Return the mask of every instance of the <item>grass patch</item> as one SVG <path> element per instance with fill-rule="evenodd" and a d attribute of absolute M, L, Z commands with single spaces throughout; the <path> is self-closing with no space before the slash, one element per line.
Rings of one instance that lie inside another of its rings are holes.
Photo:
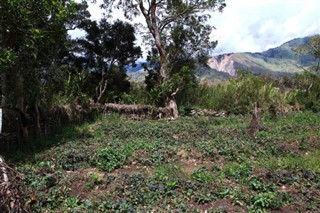
<path fill-rule="evenodd" d="M 319 114 L 306 112 L 286 114 L 273 121 L 264 116 L 262 123 L 262 127 L 255 139 L 246 134 L 251 116 L 231 116 L 224 118 L 219 118 L 200 116 L 189 117 L 185 116 L 173 121 L 133 121 L 113 114 L 90 123 L 79 126 L 68 127 L 53 137 L 45 138 L 38 142 L 39 146 L 31 151 L 25 152 L 20 151 L 18 156 L 7 155 L 6 160 L 14 164 L 23 177 L 25 183 L 26 201 L 32 201 L 31 212 L 171 212 L 199 212 L 206 210 L 226 209 L 230 211 L 259 212 L 274 210 L 288 211 L 293 209 L 298 212 L 315 211 L 320 208 L 319 195 L 320 172 L 319 167 L 320 158 L 319 133 Z"/>
<path fill-rule="evenodd" d="M 320 151 L 316 151 L 311 153 L 307 152 L 303 153 L 302 154 L 297 156 L 291 155 L 289 155 L 281 157 L 273 157 L 266 159 L 261 159 L 261 161 L 256 163 L 255 166 L 259 168 L 264 168 L 272 170 L 291 169 L 305 169 L 318 173 L 320 173 Z"/>

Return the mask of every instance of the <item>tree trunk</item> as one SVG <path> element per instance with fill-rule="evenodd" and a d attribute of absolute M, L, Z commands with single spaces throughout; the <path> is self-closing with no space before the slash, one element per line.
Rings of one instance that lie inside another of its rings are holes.
<path fill-rule="evenodd" d="M 27 126 L 27 120 L 26 116 L 24 112 L 24 99 L 21 95 L 19 98 L 18 96 L 16 107 L 19 110 L 21 119 L 20 125 L 22 138 L 24 142 L 27 142 L 29 137 Z"/>
<path fill-rule="evenodd" d="M 100 59 L 101 67 L 101 79 L 98 86 L 96 88 L 96 102 L 99 103 L 100 103 L 101 100 L 106 90 L 108 81 L 107 82 L 106 76 L 106 72 L 104 64 L 104 62 L 103 58 Z"/>
<path fill-rule="evenodd" d="M 139 6 L 140 10 L 145 18 L 147 26 L 153 37 L 160 57 L 160 75 L 158 79 L 158 85 L 162 85 L 163 82 L 169 80 L 171 71 L 168 67 L 169 59 L 170 56 L 161 40 L 161 30 L 159 26 L 157 14 L 157 10 L 158 2 L 155 0 L 150 0 L 149 3 L 149 9 L 146 9 L 143 3 L 143 1 L 139 1 Z M 162 113 L 166 118 L 169 110 L 171 119 L 176 119 L 179 115 L 177 105 L 174 96 L 177 91 L 171 95 L 167 95 L 165 103 L 165 107 L 163 108 L 160 107 L 158 110 L 158 115 L 161 119 L 161 115 Z"/>
<path fill-rule="evenodd" d="M 252 120 L 251 118 L 250 126 L 248 128 L 248 132 L 251 136 L 256 137 L 256 133 L 259 131 L 261 123 L 262 113 L 262 109 L 260 107 L 259 103 L 255 103 L 252 115 Z"/>
<path fill-rule="evenodd" d="M 1 95 L 0 93 L 1 97 L 1 101 L 0 105 L 1 104 L 0 106 L 3 107 L 6 105 L 6 93 L 7 95 L 6 90 L 6 74 L 4 73 L 2 73 L 0 77 L 1 79 Z"/>
<path fill-rule="evenodd" d="M 166 97 L 165 106 L 166 107 L 159 107 L 157 111 L 157 117 L 160 119 L 165 118 L 163 119 L 168 119 L 173 120 L 177 118 L 178 118 L 179 114 L 176 102 L 174 98 L 174 95 L 169 95 Z"/>
<path fill-rule="evenodd" d="M 39 109 L 38 104 L 34 104 L 35 117 L 35 121 L 36 135 L 39 136 L 41 132 L 40 117 Z"/>
<path fill-rule="evenodd" d="M 177 106 L 176 101 L 174 98 L 174 96 L 168 96 L 165 104 L 167 105 L 165 107 L 169 109 L 171 114 L 171 119 L 175 119 L 178 118 L 179 114 Z"/>

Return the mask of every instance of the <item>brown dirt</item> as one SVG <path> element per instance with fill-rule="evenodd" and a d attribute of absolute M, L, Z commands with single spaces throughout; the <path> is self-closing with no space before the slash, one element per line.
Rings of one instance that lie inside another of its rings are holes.
<path fill-rule="evenodd" d="M 292 205 L 288 206 L 282 207 L 278 210 L 269 210 L 270 213 L 294 213 L 299 212 L 296 206 Z"/>
<path fill-rule="evenodd" d="M 88 178 L 89 178 L 91 174 L 97 174 L 102 180 L 105 176 L 105 173 L 101 172 L 97 169 L 95 168 L 90 168 L 92 169 L 88 169 L 73 171 L 67 171 L 67 173 L 70 177 L 70 185 L 71 183 L 70 190 L 70 195 L 72 196 L 76 196 L 85 197 L 88 195 L 87 190 L 85 187 L 87 182 L 89 182 Z"/>
<path fill-rule="evenodd" d="M 152 176 L 153 172 L 153 168 L 151 167 L 143 166 L 135 164 L 130 164 L 132 165 L 125 165 L 120 168 L 113 171 L 110 175 L 117 177 L 123 174 L 128 174 L 130 175 L 136 173 L 145 173 L 149 176 Z"/>
<path fill-rule="evenodd" d="M 290 152 L 296 153 L 300 153 L 299 146 L 300 148 L 300 142 L 296 140 L 294 141 L 283 141 L 279 147 L 283 150 Z"/>
<path fill-rule="evenodd" d="M 185 173 L 189 175 L 193 173 L 192 172 L 205 166 L 205 167 L 210 168 L 213 164 L 213 162 L 209 159 L 203 159 L 202 153 L 199 150 L 195 149 L 189 150 L 181 149 L 177 154 L 177 155 L 179 158 L 180 164 L 184 172 Z"/>
<path fill-rule="evenodd" d="M 320 136 L 310 135 L 308 135 L 306 139 L 308 146 L 319 149 L 320 147 Z"/>
<path fill-rule="evenodd" d="M 212 203 L 209 203 L 201 205 L 197 205 L 196 208 L 201 210 L 202 212 L 206 212 L 209 210 L 220 210 L 221 212 L 232 213 L 236 212 L 243 213 L 247 212 L 248 211 L 244 208 L 239 206 L 235 206 L 233 205 L 231 200 L 229 199 L 220 199 Z"/>
<path fill-rule="evenodd" d="M 130 157 L 128 158 L 128 162 L 131 162 L 133 164 L 137 164 L 136 160 L 141 159 L 145 159 L 150 158 L 151 154 L 148 152 L 144 150 L 139 150 L 141 149 L 134 151 Z"/>

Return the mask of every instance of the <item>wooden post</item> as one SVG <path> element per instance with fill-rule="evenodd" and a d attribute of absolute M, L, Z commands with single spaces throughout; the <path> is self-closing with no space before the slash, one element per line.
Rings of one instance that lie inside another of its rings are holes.
<path fill-rule="evenodd" d="M 0 135 L 2 132 L 2 110 L 0 107 Z"/>
<path fill-rule="evenodd" d="M 260 107 L 259 103 L 255 102 L 254 105 L 253 113 L 252 114 L 252 118 L 250 124 L 249 128 L 248 126 L 248 131 L 251 136 L 256 137 L 256 133 L 259 131 L 261 123 L 262 113 L 262 109 Z"/>

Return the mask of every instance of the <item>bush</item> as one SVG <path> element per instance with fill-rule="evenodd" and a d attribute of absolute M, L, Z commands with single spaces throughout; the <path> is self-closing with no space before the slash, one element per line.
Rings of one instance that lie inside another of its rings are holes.
<path fill-rule="evenodd" d="M 226 110 L 231 113 L 240 114 L 251 112 L 252 109 L 255 102 L 259 103 L 261 107 L 267 110 L 270 105 L 281 106 L 291 102 L 295 95 L 295 93 L 291 91 L 275 87 L 274 82 L 262 77 L 255 76 L 248 71 L 238 70 L 239 76 L 230 80 L 217 85 L 212 85 L 204 84 L 199 86 L 195 91 L 197 98 L 193 104 L 198 107 L 203 108 L 212 108 L 218 110 Z"/>
<path fill-rule="evenodd" d="M 298 93 L 297 91 L 297 102 L 298 102 L 304 105 L 305 109 L 307 109 L 311 110 L 315 112 L 320 112 L 320 74 L 315 72 L 307 71 L 296 76 L 295 81 Z"/>

